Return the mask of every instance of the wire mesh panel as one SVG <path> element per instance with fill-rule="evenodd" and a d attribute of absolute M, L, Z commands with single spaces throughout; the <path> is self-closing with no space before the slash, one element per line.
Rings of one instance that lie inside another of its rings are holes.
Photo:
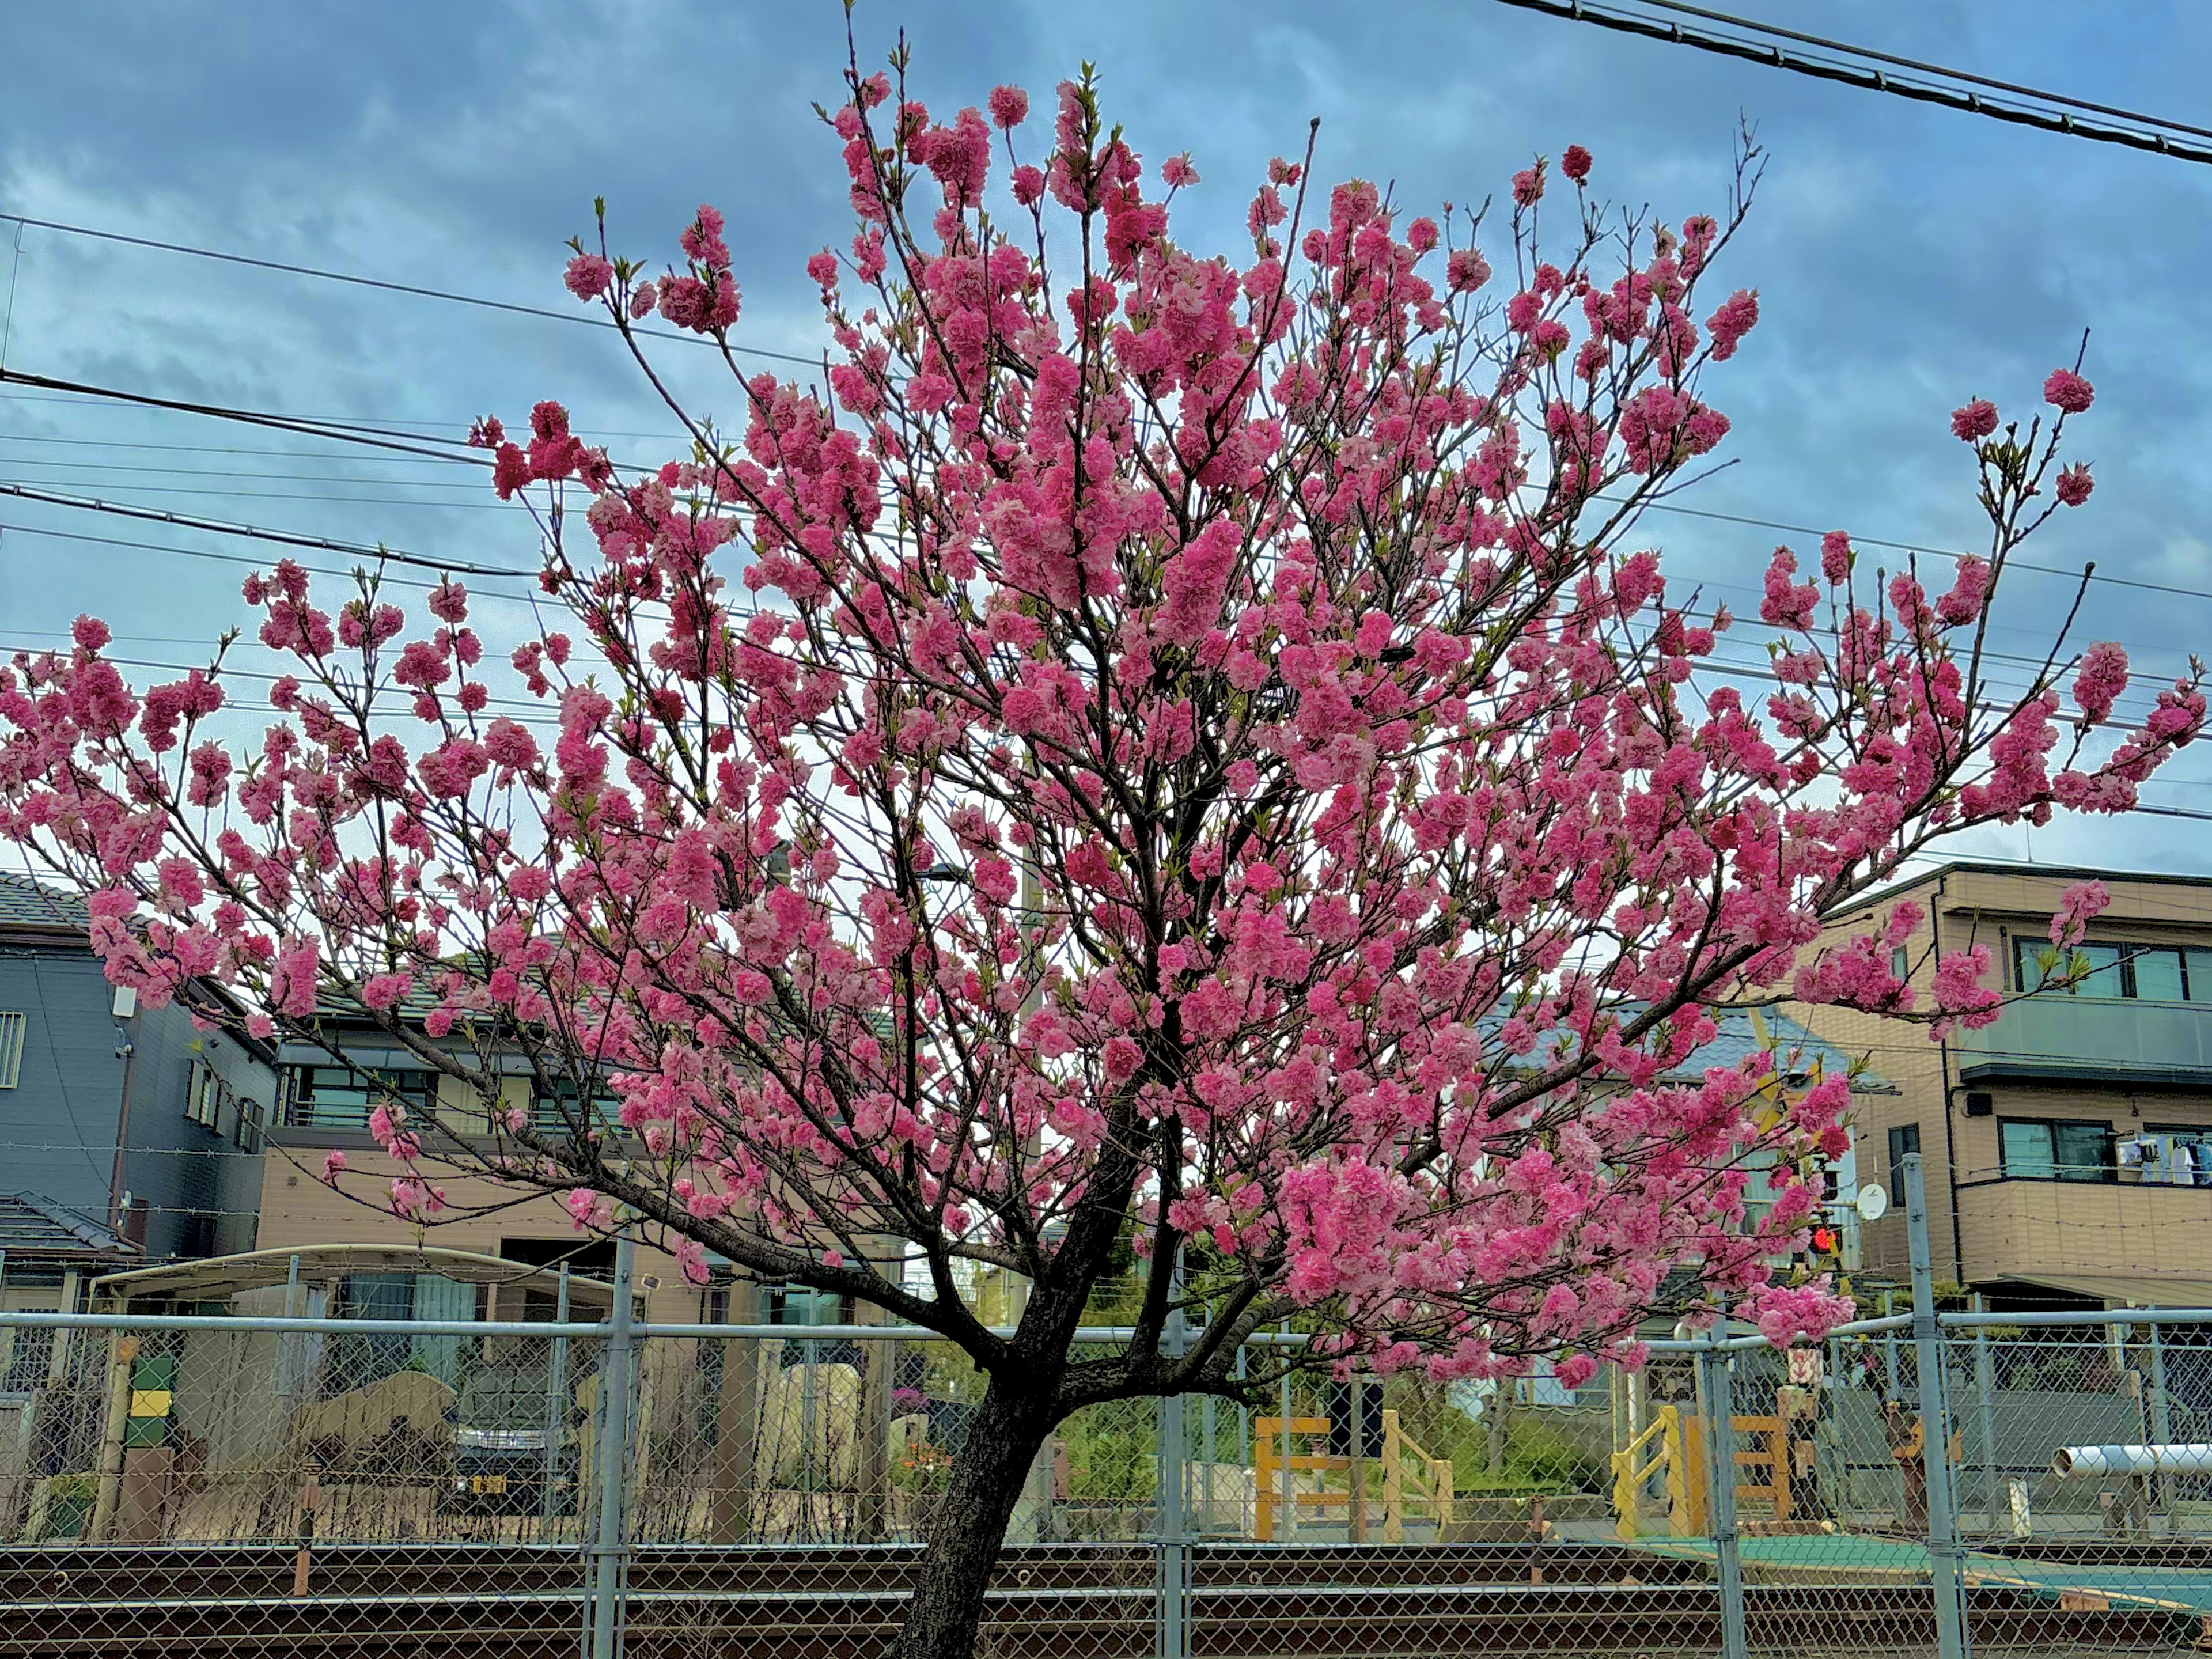
<path fill-rule="evenodd" d="M 600 1344 L 584 1335 L 555 1339 L 435 1329 L 281 1331 L 234 1321 L 228 1328 L 14 1328 L 0 1430 L 0 1652 L 152 1654 L 267 1648 L 342 1639 L 374 1649 L 476 1640 L 491 1618 L 517 1654 L 575 1652 L 583 1490 L 589 1482 Z"/>
<path fill-rule="evenodd" d="M 1937 1421 L 1925 1425 L 1913 1333 L 1879 1328 L 1780 1352 L 1753 1342 L 1656 1344 L 1648 1365 L 1568 1390 L 1541 1375 L 1498 1386 L 1304 1377 L 1246 1399 L 1114 1401 L 1061 1422 L 1029 1468 L 989 1595 L 979 1651 L 996 1659 L 1377 1659 L 1504 1652 L 1818 1657 L 1936 1654 L 1936 1469 L 1955 1496 L 1959 1573 L 1975 1648 L 2039 1656 L 2203 1650 L 2212 1599 L 2212 1328 L 2187 1322 L 2034 1323 L 1947 1328 Z M 0 1654 L 590 1653 L 588 1584 L 603 1577 L 627 1655 L 870 1659 L 895 1635 L 939 1528 L 948 1472 L 975 1426 L 985 1382 L 950 1344 L 847 1328 L 679 1328 L 617 1344 L 602 1325 L 522 1334 L 487 1323 L 365 1321 L 297 1330 L 237 1319 L 191 1328 L 9 1327 L 0 1412 Z"/>
<path fill-rule="evenodd" d="M 1959 1461 L 1968 1582 L 1978 1602 L 2006 1613 L 2007 1638 L 2023 1644 L 2053 1642 L 2069 1628 L 2097 1626 L 2109 1650 L 2156 1650 L 2201 1642 L 2212 1613 L 2212 1330 L 2202 1325 L 2114 1322 L 2092 1325 L 1996 1325 L 1952 1332 L 1946 1348 Z"/>

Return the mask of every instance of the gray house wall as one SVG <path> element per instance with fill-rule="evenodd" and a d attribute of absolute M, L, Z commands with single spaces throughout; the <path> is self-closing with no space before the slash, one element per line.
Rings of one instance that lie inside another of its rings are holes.
<path fill-rule="evenodd" d="M 192 1063 L 203 1059 L 240 1095 L 270 1106 L 275 1097 L 275 1072 L 229 1034 L 198 1032 L 181 1009 L 142 1010 L 128 1021 L 113 1018 L 113 991 L 89 949 L 0 941 L 0 1010 L 26 1015 L 22 1056 L 15 1088 L 0 1090 L 0 1190 L 32 1192 L 100 1222 L 106 1218 L 126 1061 L 117 1051 L 127 1041 L 135 1052 L 128 1068 L 131 1097 L 123 1186 L 145 1208 L 143 1240 L 149 1259 L 250 1249 L 259 1187 L 259 1158 L 239 1147 L 235 1119 L 228 1113 L 215 1131 L 190 1121 L 185 1115 Z"/>
<path fill-rule="evenodd" d="M 173 1004 L 160 1010 L 142 1010 L 126 1025 L 135 1048 L 125 1187 L 149 1206 L 145 1243 L 149 1257 L 233 1254 L 252 1249 L 261 1182 L 261 1155 L 240 1146 L 237 1104 L 225 1105 L 216 1125 L 203 1127 L 185 1116 L 191 1066 L 204 1062 L 228 1086 L 235 1103 L 257 1102 L 265 1123 L 276 1098 L 276 1072 L 228 1032 L 196 1030 L 186 1012 Z"/>

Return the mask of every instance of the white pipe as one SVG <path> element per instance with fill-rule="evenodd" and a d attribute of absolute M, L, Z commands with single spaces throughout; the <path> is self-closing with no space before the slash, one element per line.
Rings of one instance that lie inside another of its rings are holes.
<path fill-rule="evenodd" d="M 2212 1472 L 2212 1443 L 2185 1443 L 2063 1447 L 2055 1453 L 2051 1469 L 2054 1475 L 2145 1474 L 2160 1472 Z"/>

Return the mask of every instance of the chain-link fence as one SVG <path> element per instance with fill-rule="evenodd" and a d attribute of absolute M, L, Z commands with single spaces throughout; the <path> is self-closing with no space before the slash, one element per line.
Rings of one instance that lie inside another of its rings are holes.
<path fill-rule="evenodd" d="M 1096 1407 L 1062 1423 L 1029 1473 L 989 1601 L 981 1650 L 998 1659 L 1288 1659 L 1522 1652 L 1650 1655 L 2089 1654 L 2203 1650 L 2212 1612 L 2212 1315 L 2123 1313 L 1877 1319 L 1790 1351 L 1723 1334 L 1654 1343 L 1648 1364 L 1571 1389 L 1541 1374 L 1502 1387 L 1301 1378 L 1246 1402 L 1198 1399 Z M 897 1627 L 982 1381 L 950 1345 L 885 1328 L 630 1324 L 617 1312 L 601 1323 L 9 1314 L 0 1322 L 0 1653 L 150 1655 L 280 1651 L 856 1659 L 881 1651 Z"/>

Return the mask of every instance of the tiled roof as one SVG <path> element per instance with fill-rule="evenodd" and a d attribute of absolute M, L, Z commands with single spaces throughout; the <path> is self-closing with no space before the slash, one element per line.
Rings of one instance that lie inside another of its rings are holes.
<path fill-rule="evenodd" d="M 11 1264 L 35 1260 L 97 1261 L 135 1259 L 139 1252 L 100 1223 L 33 1193 L 20 1192 L 0 1195 L 0 1247 Z"/>
<path fill-rule="evenodd" d="M 1715 1011 L 1711 1016 L 1719 1029 L 1715 1039 L 1694 1051 L 1669 1078 L 1696 1080 L 1711 1066 L 1733 1066 L 1750 1053 L 1766 1048 L 1774 1050 L 1778 1067 L 1809 1073 L 1816 1066 L 1826 1076 L 1848 1073 L 1854 1056 L 1818 1037 L 1801 1024 L 1772 1009 L 1760 1011 L 1755 1022 L 1752 1010 Z M 1851 1079 L 1855 1093 L 1895 1093 L 1895 1085 L 1875 1072 L 1865 1068 Z M 1766 1031 L 1763 1041 L 1758 1027 L 1762 1022 Z"/>
<path fill-rule="evenodd" d="M 20 874 L 0 870 L 0 928 L 10 927 L 85 933 L 88 926 L 88 914 L 82 900 L 76 895 L 45 885 Z"/>
<path fill-rule="evenodd" d="M 1820 1038 L 1799 1023 L 1771 1008 L 1709 1010 L 1717 1034 L 1662 1076 L 1669 1084 L 1696 1084 L 1708 1069 L 1733 1067 L 1754 1051 L 1771 1050 L 1786 1082 L 1797 1074 L 1819 1071 L 1826 1077 L 1850 1073 L 1854 1056 Z M 1892 1094 L 1898 1091 L 1891 1082 L 1869 1068 L 1850 1078 L 1854 1093 Z M 1494 1031 L 1504 1021 L 1501 1014 L 1482 1022 L 1486 1031 Z M 1627 1004 L 1617 1011 L 1623 1018 L 1632 1016 L 1639 1005 Z M 1562 1036 L 1551 1039 L 1563 1048 L 1569 1040 Z M 1539 1063 L 1543 1056 L 1540 1041 Z"/>

